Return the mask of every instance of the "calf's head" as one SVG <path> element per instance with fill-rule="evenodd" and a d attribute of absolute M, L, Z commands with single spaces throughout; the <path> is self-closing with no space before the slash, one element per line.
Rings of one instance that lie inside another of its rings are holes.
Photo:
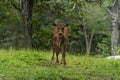
<path fill-rule="evenodd" d="M 58 34 L 60 37 L 64 35 L 64 32 L 65 28 L 69 25 L 67 24 L 62 24 L 64 23 L 56 24 L 55 23 L 53 24 L 55 27 L 55 29 Z"/>

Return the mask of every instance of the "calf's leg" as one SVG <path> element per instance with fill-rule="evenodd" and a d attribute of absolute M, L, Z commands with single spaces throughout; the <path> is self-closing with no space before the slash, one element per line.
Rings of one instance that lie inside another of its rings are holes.
<path fill-rule="evenodd" d="M 53 54 L 51 60 L 54 60 L 55 48 L 53 48 Z"/>
<path fill-rule="evenodd" d="M 62 58 L 61 63 L 65 65 L 66 65 L 65 55 L 66 45 L 64 45 L 66 44 L 62 45 Z"/>
<path fill-rule="evenodd" d="M 58 46 L 56 49 L 56 63 L 59 63 L 58 54 L 59 54 L 58 50 Z"/>

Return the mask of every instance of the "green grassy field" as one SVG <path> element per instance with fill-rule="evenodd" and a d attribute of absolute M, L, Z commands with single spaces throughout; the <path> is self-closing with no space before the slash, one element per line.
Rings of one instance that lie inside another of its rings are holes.
<path fill-rule="evenodd" d="M 46 51 L 24 50 L 18 50 L 18 51 L 10 49 L 11 50 L 2 50 L 1 48 L 0 53 L 0 80 L 120 80 L 120 61 L 108 60 L 107 61 L 104 57 L 98 56 L 89 56 L 73 55 L 68 54 L 70 53 L 65 54 L 67 55 L 66 57 L 67 65 L 65 66 L 61 64 L 57 64 L 54 62 L 53 62 L 50 60 L 52 53 L 51 51 Z M 61 57 L 61 53 L 59 57 L 60 59 Z"/>

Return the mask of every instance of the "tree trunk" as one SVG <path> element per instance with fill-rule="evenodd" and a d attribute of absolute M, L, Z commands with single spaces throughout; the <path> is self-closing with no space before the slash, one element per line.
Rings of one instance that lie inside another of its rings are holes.
<path fill-rule="evenodd" d="M 89 49 L 89 45 L 87 36 L 86 29 L 84 33 L 85 38 L 86 48 L 86 53 L 89 54 L 90 50 Z"/>
<path fill-rule="evenodd" d="M 91 32 L 90 37 L 89 39 L 87 36 L 86 29 L 84 33 L 86 45 L 86 51 L 88 55 L 89 55 L 89 54 L 91 50 L 91 46 L 94 34 L 94 31 Z"/>
<path fill-rule="evenodd" d="M 89 52 L 88 50 L 88 55 L 90 53 L 91 49 L 92 42 L 94 34 L 94 30 L 92 30 L 89 41 L 88 48 Z"/>
<path fill-rule="evenodd" d="M 22 12 L 23 18 L 25 29 L 25 41 L 26 45 L 25 43 L 26 47 L 27 48 L 32 48 L 32 23 L 30 22 L 32 18 L 33 4 L 33 0 L 22 0 Z"/>
<path fill-rule="evenodd" d="M 84 33 L 86 46 L 86 52 L 89 56 L 91 50 L 91 46 L 94 34 L 94 30 L 93 29 L 90 35 L 90 37 L 88 37 L 85 26 L 85 20 L 83 18 L 83 23 Z"/>
<path fill-rule="evenodd" d="M 118 25 L 118 0 L 115 0 L 114 2 L 114 6 L 113 6 L 111 14 L 112 16 L 112 27 L 111 40 L 111 54 L 114 55 L 116 54 L 116 52 L 118 45 L 119 34 Z"/>

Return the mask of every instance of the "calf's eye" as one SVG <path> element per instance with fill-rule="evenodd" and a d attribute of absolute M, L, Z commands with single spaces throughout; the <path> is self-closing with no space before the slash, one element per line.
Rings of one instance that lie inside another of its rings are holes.
<path fill-rule="evenodd" d="M 64 28 L 61 29 L 64 30 Z"/>

